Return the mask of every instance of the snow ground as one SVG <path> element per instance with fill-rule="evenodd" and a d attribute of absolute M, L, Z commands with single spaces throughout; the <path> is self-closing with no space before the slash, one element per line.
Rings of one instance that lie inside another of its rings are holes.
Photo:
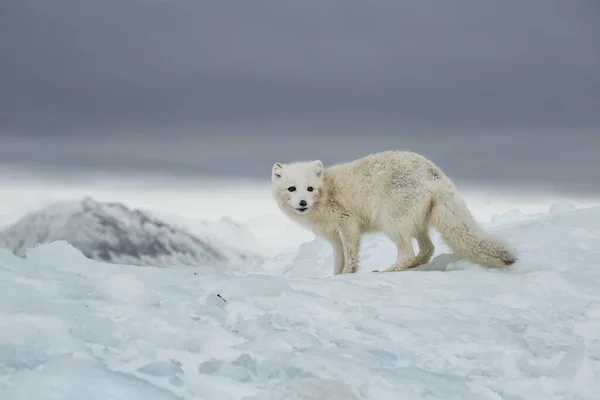
<path fill-rule="evenodd" d="M 547 400 L 556 399 L 591 400 L 600 398 L 600 208 L 579 209 L 557 205 L 544 215 L 529 216 L 516 211 L 494 217 L 487 228 L 507 238 L 520 250 L 521 260 L 513 269 L 492 271 L 466 262 L 454 262 L 444 246 L 438 246 L 438 257 L 429 265 L 417 271 L 372 274 L 370 269 L 385 267 L 394 260 L 393 245 L 377 235 L 364 239 L 362 269 L 357 274 L 331 277 L 331 251 L 319 240 L 302 245 L 298 251 L 275 257 L 242 273 L 209 268 L 143 268 L 100 263 L 85 259 L 78 251 L 64 243 L 47 244 L 31 250 L 25 260 L 0 250 L 0 398 L 13 400 L 126 399 L 260 399 L 273 400 L 342 399 Z"/>

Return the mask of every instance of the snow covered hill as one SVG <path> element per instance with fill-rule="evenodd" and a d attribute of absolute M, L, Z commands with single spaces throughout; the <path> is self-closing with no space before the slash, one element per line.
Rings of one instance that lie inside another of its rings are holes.
<path fill-rule="evenodd" d="M 209 242 L 215 241 L 228 244 L 229 246 L 246 252 L 265 256 L 269 254 L 264 242 L 253 235 L 253 232 L 244 225 L 228 217 L 224 217 L 217 220 L 208 220 L 184 217 L 176 214 L 153 211 L 147 211 L 152 215 L 180 229 L 186 230 L 195 236 Z M 268 221 L 263 225 L 270 225 Z"/>
<path fill-rule="evenodd" d="M 575 210 L 554 206 L 549 214 L 530 217 L 517 212 L 495 217 L 489 229 L 508 239 L 520 250 L 520 261 L 507 270 L 490 270 L 465 262 L 455 262 L 440 245 L 436 259 L 419 270 L 377 274 L 368 272 L 393 261 L 392 245 L 377 235 L 364 240 L 362 270 L 353 275 L 331 276 L 331 251 L 319 240 L 303 245 L 298 251 L 271 259 L 245 272 L 211 267 L 139 268 L 92 261 L 64 242 L 44 245 L 29 251 L 25 260 L 0 250 L 0 398 L 13 400 L 46 399 L 138 399 L 301 400 L 341 399 L 396 400 L 515 400 L 600 400 L 600 208 Z"/>
<path fill-rule="evenodd" d="M 26 216 L 0 233 L 0 248 L 6 248 L 21 256 L 29 249 L 40 243 L 48 243 L 58 240 L 65 240 L 90 258 L 101 261 L 142 266 L 155 266 L 166 267 L 174 265 L 183 265 L 198 266 L 203 265 L 234 266 L 243 265 L 259 258 L 255 253 L 248 250 L 237 249 L 225 243 L 218 236 L 211 237 L 208 231 L 201 239 L 186 231 L 173 226 L 145 212 L 130 209 L 119 203 L 102 203 L 86 197 L 81 201 L 67 201 L 55 203 Z"/>

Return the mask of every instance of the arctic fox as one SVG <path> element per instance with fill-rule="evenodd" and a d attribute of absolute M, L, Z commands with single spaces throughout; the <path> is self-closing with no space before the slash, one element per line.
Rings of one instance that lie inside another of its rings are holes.
<path fill-rule="evenodd" d="M 512 265 L 517 261 L 516 252 L 505 242 L 484 232 L 475 220 L 452 182 L 440 168 L 420 154 L 398 151 L 387 151 L 325 168 L 320 160 L 290 163 L 290 164 L 275 163 L 272 168 L 272 180 L 273 196 L 279 207 L 287 216 L 325 239 L 332 245 L 334 253 L 334 275 L 357 272 L 360 241 L 364 233 L 383 232 L 396 244 L 398 252 L 397 261 L 384 272 L 408 270 L 429 262 L 434 252 L 434 246 L 429 235 L 429 225 L 435 227 L 441 234 L 443 239 L 459 257 L 487 267 L 500 267 Z M 415 256 L 411 241 L 413 237 L 417 240 L 419 251 Z"/>

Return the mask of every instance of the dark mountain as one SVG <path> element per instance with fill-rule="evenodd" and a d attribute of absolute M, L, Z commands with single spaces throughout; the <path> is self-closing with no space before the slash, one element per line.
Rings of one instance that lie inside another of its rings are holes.
<path fill-rule="evenodd" d="M 0 247 L 9 249 L 18 256 L 24 256 L 27 250 L 39 244 L 60 240 L 64 240 L 81 251 L 88 258 L 114 263 L 135 265 L 164 267 L 176 265 L 203 266 L 238 266 L 260 257 L 247 250 L 236 249 L 228 245 L 219 237 L 199 237 L 182 228 L 174 226 L 149 213 L 129 208 L 119 203 L 102 203 L 88 197 L 80 201 L 69 201 L 54 203 L 36 212 L 27 215 L 0 233 Z"/>

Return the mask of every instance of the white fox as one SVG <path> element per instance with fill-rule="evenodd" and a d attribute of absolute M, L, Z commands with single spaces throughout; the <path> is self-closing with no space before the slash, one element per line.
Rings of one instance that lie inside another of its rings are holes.
<path fill-rule="evenodd" d="M 272 170 L 273 196 L 281 210 L 292 219 L 325 239 L 332 245 L 334 253 L 334 274 L 357 272 L 360 241 L 364 233 L 383 232 L 397 245 L 398 255 L 396 262 L 384 271 L 400 271 L 417 267 L 430 261 L 434 252 L 434 246 L 429 235 L 429 225 L 435 227 L 441 234 L 443 239 L 459 257 L 489 267 L 502 267 L 514 264 L 518 258 L 515 251 L 504 241 L 484 232 L 475 220 L 452 182 L 439 167 L 421 155 L 411 152 L 389 151 L 370 155 L 353 161 L 324 168 L 321 160 L 286 164 L 274 163 Z M 419 251 L 415 256 L 411 241 L 413 237 L 417 240 Z"/>

